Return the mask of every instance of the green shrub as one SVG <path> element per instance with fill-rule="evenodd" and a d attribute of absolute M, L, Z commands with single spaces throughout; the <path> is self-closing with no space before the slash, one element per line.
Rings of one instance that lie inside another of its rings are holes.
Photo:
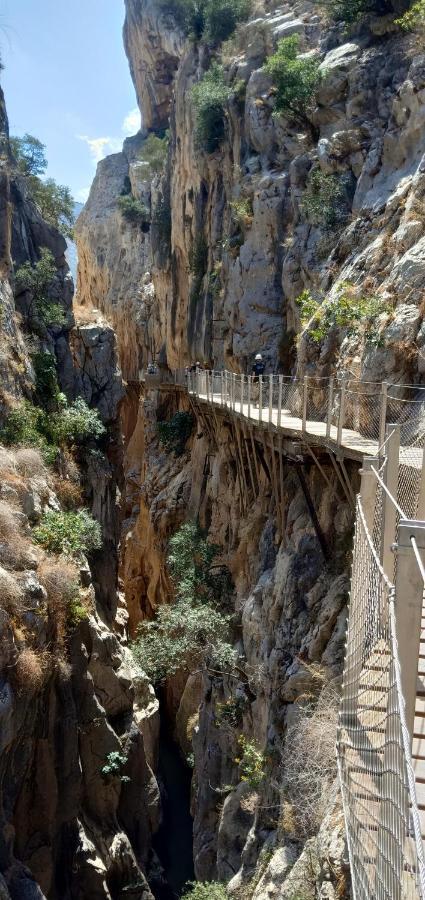
<path fill-rule="evenodd" d="M 19 171 L 26 177 L 30 195 L 38 207 L 45 221 L 60 231 L 66 238 L 72 238 L 73 234 L 74 214 L 74 201 L 67 186 L 59 185 L 52 177 L 43 182 L 39 176 L 44 173 L 47 167 L 47 159 L 45 153 L 46 146 L 33 135 L 26 133 L 22 138 L 14 136 L 10 138 L 12 152 L 16 159 Z"/>
<path fill-rule="evenodd" d="M 50 351 L 38 351 L 32 355 L 32 362 L 34 367 L 35 377 L 35 389 L 38 402 L 46 409 L 50 409 L 57 405 L 59 399 L 60 393 L 57 375 L 56 358 Z"/>
<path fill-rule="evenodd" d="M 127 756 L 126 756 L 118 751 L 113 751 L 106 755 L 106 761 L 101 770 L 102 776 L 106 778 L 112 777 L 116 777 L 120 778 L 121 782 L 129 782 L 131 778 L 122 775 L 122 771 L 127 762 Z"/>
<path fill-rule="evenodd" d="M 322 0 L 322 5 L 326 7 L 334 20 L 344 22 L 349 25 L 375 15 L 384 15 L 392 11 L 392 5 L 390 0 Z"/>
<path fill-rule="evenodd" d="M 66 444 L 75 443 L 82 444 L 89 440 L 98 440 L 105 434 L 106 430 L 96 409 L 90 408 L 86 403 L 83 398 L 79 397 L 69 405 L 64 406 L 58 415 L 53 418 L 52 427 L 52 434 L 55 440 L 60 444 Z"/>
<path fill-rule="evenodd" d="M 228 896 L 229 896 L 225 886 L 218 882 L 189 882 L 184 889 L 181 900 L 227 900 Z"/>
<path fill-rule="evenodd" d="M 401 17 L 395 20 L 398 25 L 405 31 L 416 31 L 423 33 L 425 29 L 425 0 L 417 0 Z"/>
<path fill-rule="evenodd" d="M 252 198 L 240 198 L 230 202 L 230 206 L 235 220 L 240 229 L 244 232 L 252 225 L 253 217 L 253 205 Z"/>
<path fill-rule="evenodd" d="M 202 279 L 207 269 L 208 257 L 208 245 L 204 234 L 201 232 L 196 235 L 189 253 L 189 269 L 192 275 L 196 278 Z"/>
<path fill-rule="evenodd" d="M 347 200 L 347 192 L 344 188 L 344 180 L 338 175 L 324 174 L 319 167 L 315 167 L 310 170 L 307 180 L 306 188 L 301 203 L 301 209 L 308 220 L 311 224 L 324 227 L 327 231 L 343 225 L 347 221 L 349 214 Z"/>
<path fill-rule="evenodd" d="M 222 702 L 217 702 L 215 705 L 215 723 L 217 727 L 229 726 L 231 728 L 237 728 L 242 724 L 243 713 L 246 706 L 246 702 L 243 697 L 238 696 L 236 697 L 232 697 Z"/>
<path fill-rule="evenodd" d="M 125 220 L 132 224 L 137 224 L 143 226 L 149 224 L 151 220 L 150 212 L 147 206 L 141 201 L 129 194 L 125 194 L 118 198 L 118 204 L 122 215 Z"/>
<path fill-rule="evenodd" d="M 195 141 L 198 147 L 208 153 L 213 153 L 221 144 L 225 136 L 226 110 L 226 105 L 231 94 L 231 89 L 225 84 L 223 68 L 215 63 L 205 74 L 199 83 L 192 87 L 192 99 L 196 115 L 195 120 Z"/>
<path fill-rule="evenodd" d="M 163 171 L 167 155 L 169 139 L 168 130 L 162 139 L 154 133 L 150 133 L 144 142 L 143 146 L 139 154 L 139 160 L 148 164 L 151 175 L 156 175 Z"/>
<path fill-rule="evenodd" d="M 276 113 L 283 113 L 304 118 L 307 112 L 314 104 L 316 91 L 321 79 L 321 74 L 319 70 L 320 60 L 316 57 L 302 57 L 298 55 L 299 45 L 299 36 L 295 34 L 281 40 L 278 45 L 277 52 L 266 61 L 266 69 L 271 77 L 276 90 L 276 100 L 275 109 Z"/>
<path fill-rule="evenodd" d="M 156 239 L 155 243 L 159 246 L 165 248 L 167 255 L 170 251 L 171 245 L 171 232 L 172 226 L 170 197 L 168 185 L 163 194 L 158 199 L 154 207 L 152 217 L 152 222 L 153 240 L 156 231 Z"/>
<path fill-rule="evenodd" d="M 158 422 L 157 428 L 160 441 L 163 446 L 169 451 L 181 456 L 184 451 L 188 440 L 192 433 L 194 425 L 194 418 L 189 412 L 181 411 L 174 414 L 172 418 L 168 421 Z"/>
<path fill-rule="evenodd" d="M 45 326 L 64 326 L 66 319 L 63 309 L 60 305 L 49 298 L 49 292 L 57 275 L 57 271 L 53 254 L 46 248 L 40 248 L 40 259 L 34 264 L 27 262 L 17 269 L 15 276 L 16 295 L 26 291 L 30 293 L 32 297 L 28 313 L 29 320 L 35 315 Z"/>
<path fill-rule="evenodd" d="M 155 683 L 182 670 L 189 670 L 206 662 L 214 668 L 220 669 L 233 667 L 235 658 L 233 648 L 227 641 L 231 620 L 230 616 L 222 612 L 220 606 L 225 598 L 229 582 L 223 574 L 216 575 L 211 568 L 217 549 L 207 542 L 198 527 L 188 523 L 179 529 L 170 541 L 168 564 L 175 588 L 176 598 L 175 604 L 160 606 L 155 620 L 143 623 L 139 626 L 137 638 L 132 647 L 133 655 L 142 668 Z"/>
<path fill-rule="evenodd" d="M 238 22 L 244 21 L 248 18 L 252 5 L 251 0 L 160 0 L 160 5 L 165 12 L 171 15 L 187 36 L 196 41 L 203 39 L 212 44 L 217 44 L 228 38 L 234 31 Z"/>
<path fill-rule="evenodd" d="M 61 511 L 48 510 L 43 515 L 39 525 L 33 531 L 33 539 L 49 552 L 71 555 L 77 555 L 81 553 L 89 553 L 100 548 L 102 544 L 101 527 L 85 509 L 77 512 L 69 511 L 65 512 Z"/>
<path fill-rule="evenodd" d="M 303 291 L 296 301 L 300 308 L 300 317 L 302 329 L 308 329 L 309 338 L 319 344 L 327 335 L 332 327 L 347 328 L 349 334 L 355 334 L 364 328 L 366 339 L 375 340 L 375 323 L 380 315 L 390 313 L 392 309 L 389 303 L 378 296 L 358 296 L 355 286 L 345 282 L 340 287 L 339 293 L 332 299 L 325 299 L 321 302 L 313 297 L 309 291 Z"/>
<path fill-rule="evenodd" d="M 251 788 L 256 789 L 261 785 L 265 777 L 265 756 L 258 748 L 255 742 L 246 738 L 242 734 L 238 740 L 241 753 L 240 757 L 236 758 L 235 762 L 239 764 L 241 775 L 241 781 L 246 782 Z"/>

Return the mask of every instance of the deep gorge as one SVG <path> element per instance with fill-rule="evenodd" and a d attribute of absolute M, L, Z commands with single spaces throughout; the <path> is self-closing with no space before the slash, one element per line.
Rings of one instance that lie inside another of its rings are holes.
<path fill-rule="evenodd" d="M 256 3 L 224 41 L 189 29 L 179 6 L 156 0 L 125 0 L 124 42 L 144 129 L 124 142 L 122 151 L 101 160 L 75 231 L 79 263 L 74 299 L 62 235 L 43 219 L 10 149 L 5 102 L 1 98 L 0 257 L 0 630 L 0 897 L 5 900 L 126 900 L 178 900 L 188 879 L 199 883 L 193 900 L 341 900 L 350 896 L 349 868 L 333 748 L 344 647 L 354 513 L 351 495 L 324 454 L 319 467 L 301 442 L 288 451 L 279 474 L 280 496 L 273 490 L 274 449 L 257 439 L 254 449 L 225 414 L 208 421 L 182 388 L 172 387 L 170 373 L 199 361 L 203 367 L 248 374 L 259 351 L 269 373 L 312 377 L 311 404 L 320 403 L 319 378 L 353 376 L 364 382 L 423 385 L 425 224 L 425 63 L 420 29 L 405 32 L 395 21 L 408 3 L 360 4 L 364 14 L 348 24 L 310 0 Z M 280 41 L 299 35 L 294 57 L 316 61 L 310 101 L 298 115 L 277 109 L 279 94 L 270 64 Z M 73 552 L 57 533 L 39 531 L 51 514 L 78 513 L 85 509 L 100 527 L 102 539 Z M 16 275 L 26 262 L 34 272 L 44 247 L 51 251 L 55 270 L 45 291 L 62 312 L 53 323 L 32 310 L 34 292 Z M 140 644 L 140 625 L 158 622 L 164 607 L 176 611 L 170 645 L 147 642 Z M 212 70 L 220 98 L 201 133 L 196 90 Z M 81 422 L 65 438 L 56 421 L 69 420 L 79 397 L 96 416 L 83 436 Z M 203 620 L 189 648 L 190 616 L 213 609 L 213 628 Z M 46 398 L 36 363 L 54 364 Z M 350 461 L 346 472 L 353 495 L 359 488 L 358 463 Z M 21 424 L 33 408 L 43 410 L 31 434 Z M 161 387 L 140 378 L 151 362 L 156 364 Z M 56 423 L 54 460 L 50 427 Z"/>

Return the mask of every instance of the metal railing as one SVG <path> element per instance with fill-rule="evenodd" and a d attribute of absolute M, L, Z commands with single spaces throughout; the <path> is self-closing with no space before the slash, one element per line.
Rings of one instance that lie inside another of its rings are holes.
<path fill-rule="evenodd" d="M 364 459 L 357 508 L 352 568 L 349 615 L 337 748 L 337 759 L 343 799 L 354 900 L 425 900 L 425 868 L 422 837 L 424 830 L 425 809 L 418 805 L 414 769 L 421 760 L 421 749 L 413 746 L 425 568 L 425 523 L 423 450 L 425 433 L 420 420 L 409 422 L 410 436 L 403 433 L 404 442 L 417 432 L 406 461 L 405 447 L 400 443 L 403 426 L 387 426 L 386 437 L 378 456 Z M 418 518 L 413 520 L 405 516 L 407 506 Z"/>
<path fill-rule="evenodd" d="M 360 437 L 379 446 L 384 442 L 387 422 L 395 422 L 408 426 L 413 417 L 420 432 L 425 428 L 425 387 L 364 382 L 352 379 L 343 379 L 338 382 L 334 377 L 322 378 L 307 376 L 300 378 L 282 375 L 250 376 L 227 371 L 198 370 L 194 371 L 181 371 L 173 375 L 175 383 L 186 385 L 189 393 L 206 402 L 230 410 L 234 413 L 260 425 L 272 425 L 278 428 L 283 427 L 329 439 L 338 446 Z M 414 440 L 413 431 L 407 445 Z"/>

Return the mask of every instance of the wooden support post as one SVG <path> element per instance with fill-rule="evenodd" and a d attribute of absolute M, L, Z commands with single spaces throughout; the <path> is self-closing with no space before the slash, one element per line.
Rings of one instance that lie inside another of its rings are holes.
<path fill-rule="evenodd" d="M 243 488 L 245 493 L 244 500 L 244 505 L 245 513 L 248 508 L 249 497 L 248 494 L 248 488 L 243 457 L 241 439 L 240 441 L 239 423 L 235 421 L 235 431 L 236 435 L 238 452 L 240 460 L 240 464 L 242 476 Z"/>
<path fill-rule="evenodd" d="M 270 433 L 271 456 L 272 460 L 273 487 L 275 495 L 276 515 L 276 519 L 278 518 L 279 508 L 279 488 L 276 462 L 274 441 L 274 437 L 273 433 Z"/>
<path fill-rule="evenodd" d="M 381 386 L 380 407 L 379 433 L 378 438 L 380 447 L 384 443 L 386 435 L 386 415 L 387 411 L 388 391 L 388 384 L 384 382 Z"/>
<path fill-rule="evenodd" d="M 283 436 L 279 435 L 279 476 L 280 498 L 280 518 L 281 540 L 283 541 L 284 537 L 285 527 L 285 513 L 284 500 L 283 477 L 283 442 L 282 437 Z"/>
<path fill-rule="evenodd" d="M 257 489 L 254 477 L 250 451 L 248 447 L 248 439 L 246 435 L 246 426 L 244 421 L 242 421 L 242 431 L 244 439 L 246 457 L 247 457 L 251 483 L 253 494 L 254 499 L 257 493 Z"/>
<path fill-rule="evenodd" d="M 329 380 L 328 395 L 327 421 L 326 428 L 326 436 L 328 439 L 331 435 L 332 416 L 333 410 L 334 388 L 334 378 L 332 375 Z"/>
<path fill-rule="evenodd" d="M 258 488 L 258 492 L 259 494 L 260 486 L 259 469 L 257 456 L 254 438 L 253 433 L 253 429 L 252 424 L 249 428 L 250 435 L 254 461 Z"/>
<path fill-rule="evenodd" d="M 272 424 L 272 411 L 273 391 L 273 376 L 271 373 L 269 376 L 269 424 Z"/>
<path fill-rule="evenodd" d="M 344 378 L 341 385 L 340 398 L 340 403 L 338 420 L 337 441 L 337 446 L 341 447 L 342 439 L 342 430 L 344 425 L 345 417 L 346 390 L 346 379 Z"/>
<path fill-rule="evenodd" d="M 283 377 L 284 376 L 280 375 L 279 374 L 278 405 L 278 412 L 277 425 L 279 429 L 281 426 L 281 422 L 282 400 Z"/>
<path fill-rule="evenodd" d="M 251 392 L 252 376 L 248 374 L 247 378 L 248 382 L 248 401 L 247 399 L 248 405 L 248 412 L 247 410 L 248 416 L 248 420 L 250 420 L 251 416 Z"/>
<path fill-rule="evenodd" d="M 296 463 L 295 467 L 311 518 L 324 558 L 327 562 L 330 558 L 330 553 L 316 513 L 315 509 L 305 477 L 300 463 Z"/>
<path fill-rule="evenodd" d="M 382 537 L 381 558 L 384 571 L 388 578 L 392 583 L 394 578 L 394 554 L 391 548 L 396 539 L 396 533 L 397 511 L 391 498 L 384 491 L 383 502 L 383 530 Z M 385 452 L 386 456 L 386 462 L 383 479 L 388 490 L 395 499 L 397 499 L 400 444 L 400 425 L 390 425 L 387 429 Z"/>
<path fill-rule="evenodd" d="M 262 388 L 263 384 L 262 379 L 262 375 L 260 375 L 259 378 L 259 418 L 260 424 L 262 421 Z"/>

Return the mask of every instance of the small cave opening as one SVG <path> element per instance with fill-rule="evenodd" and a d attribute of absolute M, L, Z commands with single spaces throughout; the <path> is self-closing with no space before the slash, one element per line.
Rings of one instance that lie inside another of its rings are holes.
<path fill-rule="evenodd" d="M 162 806 L 162 822 L 153 842 L 153 847 L 163 868 L 165 883 L 150 884 L 156 900 L 178 900 L 181 896 L 186 883 L 194 879 L 193 848 L 193 821 L 190 811 L 191 787 L 191 770 L 185 761 L 178 745 L 174 739 L 172 725 L 161 702 L 161 718 L 158 777 L 161 792 Z"/>

